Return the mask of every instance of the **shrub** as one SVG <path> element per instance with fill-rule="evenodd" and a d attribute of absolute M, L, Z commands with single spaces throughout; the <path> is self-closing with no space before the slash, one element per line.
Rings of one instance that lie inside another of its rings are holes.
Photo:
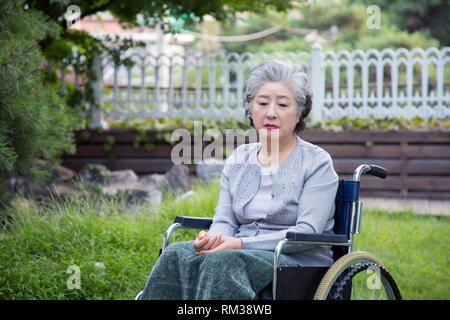
<path fill-rule="evenodd" d="M 57 37 L 61 28 L 55 23 L 48 21 L 40 12 L 30 9 L 24 11 L 24 1 L 5 0 L 0 3 L 0 84 L 0 207 L 6 205 L 9 198 L 4 180 L 11 172 L 16 172 L 26 176 L 29 180 L 37 182 L 44 181 L 49 177 L 48 171 L 40 169 L 38 159 L 44 159 L 47 166 L 52 167 L 60 161 L 59 157 L 63 151 L 71 153 L 75 151 L 75 143 L 71 132 L 80 127 L 81 117 L 67 110 L 61 98 L 52 87 L 44 84 L 41 69 L 44 59 L 37 43 L 48 36 Z"/>

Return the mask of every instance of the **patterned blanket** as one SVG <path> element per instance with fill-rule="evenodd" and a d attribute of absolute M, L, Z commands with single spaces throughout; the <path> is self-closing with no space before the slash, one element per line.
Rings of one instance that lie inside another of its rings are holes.
<path fill-rule="evenodd" d="M 148 279 L 141 298 L 143 300 L 248 300 L 253 299 L 260 291 L 271 283 L 273 278 L 273 252 L 261 250 L 226 250 L 221 252 L 196 256 L 192 241 L 173 243 L 165 249 L 157 261 Z M 286 255 L 281 255 L 279 261 L 280 267 L 295 266 L 299 265 L 295 260 Z M 269 298 L 266 293 L 265 298 Z"/>

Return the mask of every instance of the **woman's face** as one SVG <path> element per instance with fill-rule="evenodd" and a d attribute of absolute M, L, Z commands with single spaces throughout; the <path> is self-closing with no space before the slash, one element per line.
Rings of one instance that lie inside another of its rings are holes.
<path fill-rule="evenodd" d="M 292 138 L 295 127 L 300 118 L 300 114 L 297 109 L 297 102 L 290 86 L 282 82 L 269 82 L 261 85 L 257 90 L 254 98 L 252 102 L 252 111 L 251 113 L 254 125 L 257 131 L 264 136 L 268 137 L 274 135 L 278 136 L 280 141 L 288 141 Z M 269 124 L 276 126 L 277 127 L 270 127 Z"/>

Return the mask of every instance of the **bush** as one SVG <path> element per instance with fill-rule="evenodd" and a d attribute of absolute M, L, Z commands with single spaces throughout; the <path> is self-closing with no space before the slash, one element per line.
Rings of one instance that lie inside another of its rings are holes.
<path fill-rule="evenodd" d="M 410 120 L 404 118 L 380 119 L 369 118 L 369 119 L 342 117 L 344 118 L 337 120 L 330 119 L 319 122 L 312 122 L 311 118 L 307 118 L 307 125 L 306 130 L 319 130 L 332 131 L 355 130 L 393 130 L 436 129 L 434 130 L 447 129 L 450 127 L 450 119 L 421 118 L 417 117 Z M 129 122 L 118 122 L 110 125 L 111 128 L 135 129 L 141 132 L 150 131 L 161 133 L 157 136 L 171 143 L 171 132 L 178 128 L 184 128 L 188 130 L 193 137 L 194 134 L 194 121 L 199 121 L 203 133 L 209 129 L 216 129 L 225 135 L 227 129 L 241 129 L 245 132 L 251 128 L 248 120 L 239 120 L 231 118 L 218 119 L 206 118 L 200 118 L 196 120 L 183 119 L 179 118 L 170 119 L 164 117 L 157 119 L 153 119 L 149 118 L 145 119 L 136 118 Z M 141 137 L 139 142 L 144 142 L 145 137 Z"/>
<path fill-rule="evenodd" d="M 43 83 L 43 74 L 41 68 L 44 61 L 38 42 L 48 36 L 57 37 L 61 28 L 55 23 L 48 21 L 40 12 L 30 9 L 24 11 L 24 1 L 5 0 L 0 3 L 0 32 L 1 36 L 0 59 L 0 206 L 5 205 L 9 199 L 6 195 L 5 177 L 14 172 L 24 175 L 31 181 L 45 181 L 49 176 L 48 171 L 40 169 L 38 159 L 43 159 L 50 168 L 60 162 L 59 157 L 63 151 L 71 153 L 75 151 L 75 143 L 71 132 L 80 127 L 81 117 L 67 111 L 63 101 L 54 88 Z"/>

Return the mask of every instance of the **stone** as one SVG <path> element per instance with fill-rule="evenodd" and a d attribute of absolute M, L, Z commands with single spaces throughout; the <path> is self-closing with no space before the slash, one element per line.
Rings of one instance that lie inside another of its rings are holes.
<path fill-rule="evenodd" d="M 206 158 L 196 165 L 196 174 L 197 178 L 203 179 L 206 180 L 211 180 L 215 179 L 220 178 L 225 164 L 225 159 L 213 158 Z"/>
<path fill-rule="evenodd" d="M 166 181 L 167 181 L 168 185 L 167 187 L 171 189 L 172 193 L 174 196 L 189 190 L 191 183 L 190 184 L 189 170 L 188 166 L 184 165 L 173 165 L 169 171 L 164 175 Z M 168 190 L 163 190 L 166 191 Z"/>
<path fill-rule="evenodd" d="M 139 177 L 138 184 L 142 186 L 150 185 L 157 186 L 162 187 L 160 186 L 166 185 L 166 189 L 167 189 L 168 183 L 166 179 L 164 174 L 149 174 L 151 175 L 146 175 Z"/>
<path fill-rule="evenodd" d="M 142 189 L 133 188 L 129 189 L 118 189 L 115 195 L 120 199 L 124 200 L 127 205 L 142 205 L 146 203 L 152 206 L 156 205 L 161 203 L 162 199 L 162 195 L 161 191 L 154 189 Z"/>
<path fill-rule="evenodd" d="M 21 175 L 16 172 L 11 173 L 5 180 L 6 184 L 11 192 L 28 196 L 50 196 L 51 193 L 54 187 L 58 185 L 66 185 L 75 175 L 74 171 L 60 165 L 50 169 L 51 168 L 46 167 L 47 162 L 41 159 L 37 160 L 38 168 L 49 173 L 49 178 L 46 183 L 39 182 L 34 182 Z"/>
<path fill-rule="evenodd" d="M 75 172 L 72 170 L 63 166 L 59 165 L 52 169 L 51 176 L 51 183 L 55 183 L 63 181 L 67 181 L 75 177 Z"/>
<path fill-rule="evenodd" d="M 114 171 L 110 172 L 110 175 L 104 178 L 104 184 L 106 185 L 119 184 L 134 184 L 138 182 L 138 177 L 133 170 L 116 170 L 118 171 Z"/>
<path fill-rule="evenodd" d="M 189 173 L 189 167 L 185 165 L 174 165 L 164 174 L 154 174 L 138 177 L 133 170 L 121 170 L 111 171 L 101 164 L 89 164 L 84 166 L 76 175 L 72 170 L 59 166 L 52 173 L 52 177 L 51 182 L 38 188 L 27 181 L 24 177 L 17 175 L 10 175 L 7 182 L 12 190 L 18 193 L 37 195 L 41 195 L 47 197 L 54 195 L 65 198 L 75 194 L 86 195 L 93 192 L 98 192 L 106 197 L 115 197 L 131 209 L 141 205 L 151 207 L 159 205 L 162 201 L 165 194 L 170 190 L 177 202 L 195 194 L 190 188 L 202 179 L 197 178 Z"/>
<path fill-rule="evenodd" d="M 104 184 L 107 179 L 111 176 L 111 171 L 108 170 L 105 165 L 99 164 L 87 164 L 82 168 L 78 174 L 82 181 L 83 182 L 90 186 L 92 186 L 98 183 L 99 184 Z"/>
<path fill-rule="evenodd" d="M 6 183 L 8 187 L 9 190 L 14 193 L 27 195 L 27 190 L 26 181 L 24 177 L 14 173 L 11 173 L 6 179 Z"/>

